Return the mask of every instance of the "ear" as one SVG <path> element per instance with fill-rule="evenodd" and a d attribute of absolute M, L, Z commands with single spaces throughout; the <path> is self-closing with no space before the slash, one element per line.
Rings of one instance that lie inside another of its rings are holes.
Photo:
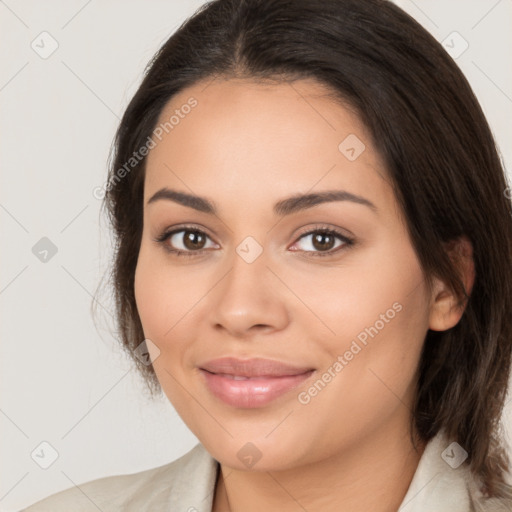
<path fill-rule="evenodd" d="M 466 305 L 466 300 L 461 304 L 459 299 L 454 293 L 445 283 L 435 277 L 431 300 L 429 322 L 429 329 L 436 331 L 444 331 L 456 325 L 462 316 Z M 447 244 L 447 249 L 451 259 L 459 268 L 466 293 L 469 296 L 473 287 L 475 275 L 472 244 L 466 236 L 462 236 L 456 240 L 452 241 Z"/>

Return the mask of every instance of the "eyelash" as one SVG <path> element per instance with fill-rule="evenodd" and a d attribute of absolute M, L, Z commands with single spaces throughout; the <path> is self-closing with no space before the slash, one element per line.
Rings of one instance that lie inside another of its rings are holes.
<path fill-rule="evenodd" d="M 313 257 L 323 257 L 330 256 L 350 247 L 354 244 L 355 240 L 344 235 L 338 231 L 332 228 L 324 226 L 316 226 L 313 229 L 300 234 L 297 238 L 295 243 L 304 237 L 313 234 L 320 233 L 334 236 L 340 239 L 345 244 L 335 249 L 331 249 L 327 251 L 296 251 L 299 252 L 304 252 Z M 210 249 L 203 249 L 195 251 L 185 251 L 177 249 L 172 249 L 164 243 L 175 234 L 182 232 L 192 231 L 197 232 L 209 238 L 211 238 L 203 231 L 194 226 L 180 226 L 182 227 L 169 231 L 165 231 L 154 239 L 154 241 L 162 245 L 167 252 L 179 257 L 183 256 L 190 257 L 197 256 Z"/>

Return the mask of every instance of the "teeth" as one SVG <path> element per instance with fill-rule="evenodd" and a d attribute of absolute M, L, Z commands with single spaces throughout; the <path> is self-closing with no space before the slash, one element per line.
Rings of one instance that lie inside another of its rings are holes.
<path fill-rule="evenodd" d="M 251 379 L 250 377 L 238 376 L 236 376 L 228 374 L 218 374 L 224 377 L 231 378 L 229 379 L 236 380 L 247 380 Z"/>
<path fill-rule="evenodd" d="M 258 376 L 250 377 L 242 376 L 227 374 L 218 373 L 216 375 L 239 381 L 244 380 L 266 379 L 277 378 L 281 376 L 272 376 L 268 375 L 262 376 Z M 293 376 L 295 375 L 290 375 Z"/>
<path fill-rule="evenodd" d="M 218 373 L 216 375 L 239 381 L 244 380 L 265 379 L 278 378 L 282 376 L 269 376 L 271 375 L 260 376 L 250 377 L 242 376 L 227 374 Z M 290 377 L 291 377 L 296 375 L 290 375 Z"/>

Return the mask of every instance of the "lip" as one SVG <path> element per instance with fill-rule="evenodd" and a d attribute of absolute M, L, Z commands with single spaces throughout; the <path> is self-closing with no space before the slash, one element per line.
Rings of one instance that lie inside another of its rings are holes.
<path fill-rule="evenodd" d="M 294 366 L 278 361 L 267 359 L 257 358 L 245 360 L 227 357 L 209 361 L 200 365 L 199 369 L 210 392 L 218 398 L 229 405 L 240 408 L 255 408 L 264 406 L 280 396 L 292 390 L 312 376 L 316 369 L 303 366 Z"/>

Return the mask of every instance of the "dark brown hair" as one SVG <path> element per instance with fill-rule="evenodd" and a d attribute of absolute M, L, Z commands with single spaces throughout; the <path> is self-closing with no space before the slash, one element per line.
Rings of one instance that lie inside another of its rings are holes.
<path fill-rule="evenodd" d="M 449 285 L 467 305 L 459 324 L 444 332 L 427 331 L 418 371 L 417 391 L 411 419 L 423 441 L 428 441 L 443 428 L 450 439 L 455 440 L 468 452 L 471 471 L 481 479 L 484 496 L 511 497 L 510 487 L 504 481 L 509 465 L 499 424 L 506 396 L 512 347 L 512 208 L 506 193 L 507 183 L 493 137 L 480 106 L 462 72 L 438 42 L 411 17 L 387 0 L 217 0 L 205 4 L 168 39 L 148 66 L 142 83 L 125 111 L 116 136 L 104 203 L 114 230 L 116 244 L 112 272 L 119 337 L 153 392 L 160 388 L 153 369 L 134 357 L 133 350 L 145 339 L 134 297 L 134 278 L 142 232 L 145 157 L 120 176 L 119 172 L 152 134 L 162 109 L 174 95 L 199 81 L 217 77 L 289 82 L 310 77 L 327 86 L 338 98 L 355 109 L 371 134 L 374 146 L 381 155 L 405 219 L 412 242 L 429 284 L 434 275 Z M 447 243 L 465 235 L 472 244 L 476 276 L 471 295 L 468 299 L 457 266 L 447 251 Z"/>

